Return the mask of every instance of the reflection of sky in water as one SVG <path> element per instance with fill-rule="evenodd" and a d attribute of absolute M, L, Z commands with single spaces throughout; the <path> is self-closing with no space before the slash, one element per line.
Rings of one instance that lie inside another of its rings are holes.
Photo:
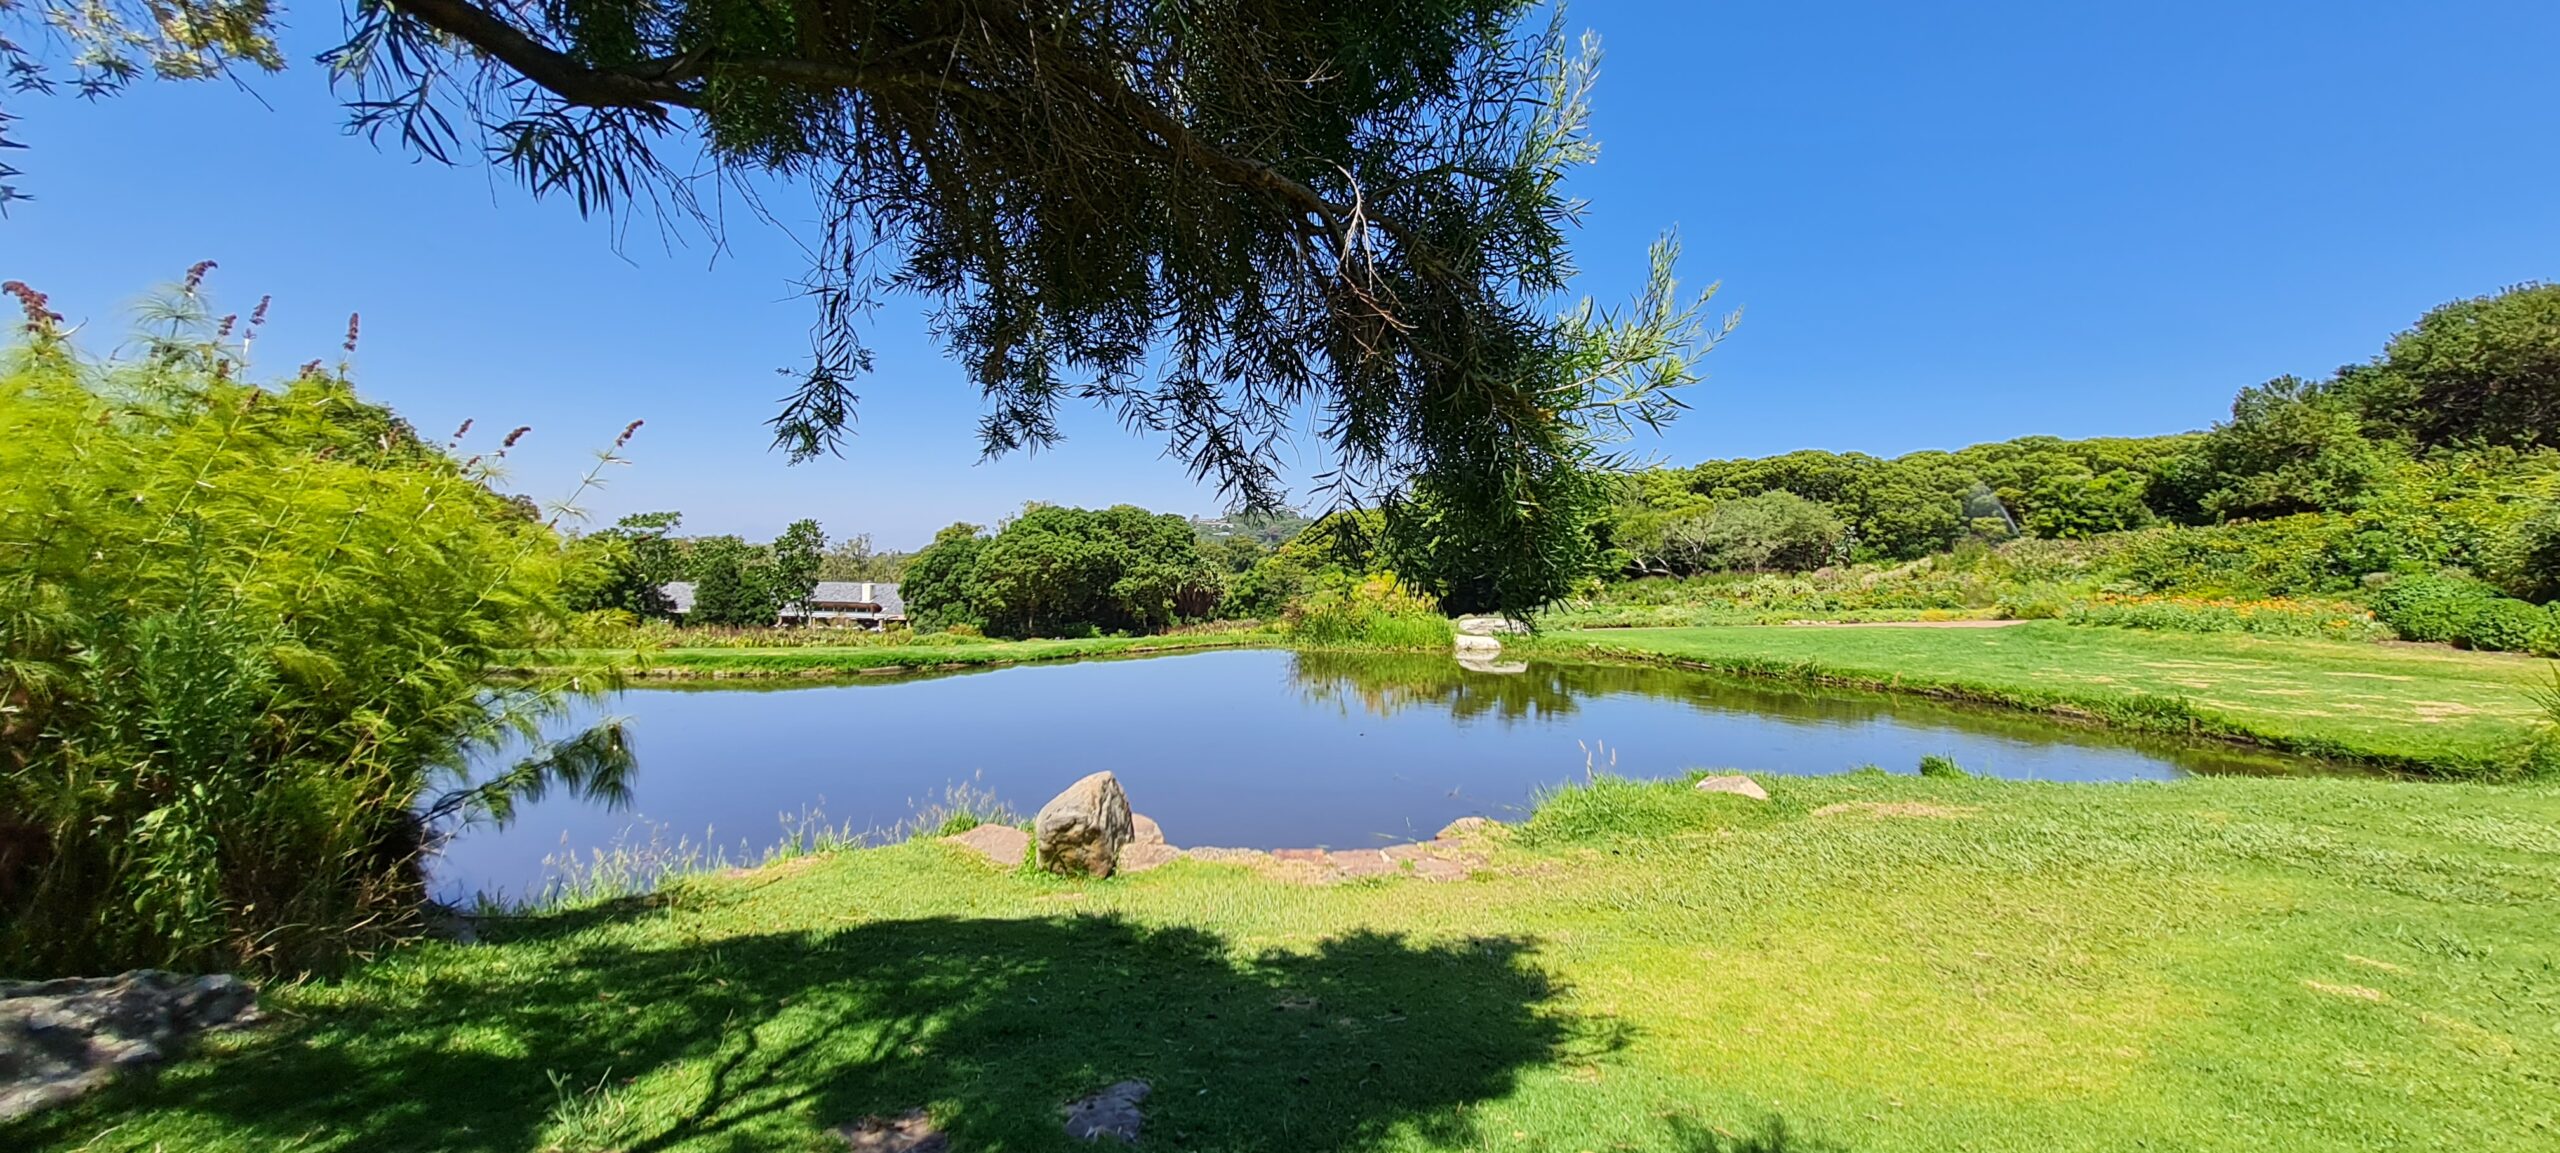
<path fill-rule="evenodd" d="M 973 782 L 1026 814 L 1079 775 L 1108 768 L 1178 845 L 1345 847 L 1424 837 L 1461 815 L 1517 819 L 1539 789 L 1581 777 L 1585 744 L 1606 744 L 1619 774 L 1651 778 L 1703 766 L 1802 774 L 1835 773 L 1870 763 L 1909 773 L 1923 754 L 1948 754 L 1973 773 L 2038 780 L 2164 779 L 2192 771 L 2263 769 L 2270 762 L 2215 749 L 2127 741 L 2031 718 L 1964 711 L 1877 696 L 1810 696 L 1666 670 L 1538 665 L 1521 675 L 1460 674 L 1446 658 L 1304 656 L 1265 649 L 1007 669 L 948 677 L 755 690 L 633 690 L 572 720 L 608 712 L 628 718 L 640 760 L 633 810 L 614 813 L 561 797 L 528 806 L 506 831 L 475 830 L 448 846 L 436 871 L 439 893 L 538 888 L 546 854 L 610 844 L 644 823 L 702 842 L 759 848 L 780 838 L 781 816 L 819 808 L 831 823 L 862 829 L 894 825 L 956 782 Z"/>

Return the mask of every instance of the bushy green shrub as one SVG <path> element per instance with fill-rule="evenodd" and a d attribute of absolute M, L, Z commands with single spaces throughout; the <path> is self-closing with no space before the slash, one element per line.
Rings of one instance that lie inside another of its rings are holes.
<path fill-rule="evenodd" d="M 1391 574 L 1380 574 L 1355 581 L 1345 580 L 1320 589 L 1287 607 L 1282 620 L 1284 634 L 1295 643 L 1314 646 L 1360 646 L 1400 649 L 1447 649 L 1454 641 L 1454 627 L 1431 598 L 1406 587 Z"/>
<path fill-rule="evenodd" d="M 243 384 L 243 346 L 214 335 L 145 339 L 135 361 L 92 365 L 39 323 L 33 341 L 0 363 L 0 744 L 0 972 L 26 976 L 137 967 L 299 969 L 384 943 L 411 926 L 425 887 L 420 862 L 444 819 L 509 816 L 517 800 L 551 789 L 618 798 L 630 757 L 611 724 L 554 744 L 535 739 L 571 682 L 490 682 L 490 673 L 566 617 L 560 592 L 571 555 L 549 525 L 489 487 L 492 461 L 458 459 L 316 367 L 269 390 Z M 466 765 L 512 740 L 535 740 L 536 756 L 489 780 L 465 777 Z M 203 313 L 192 282 L 163 311 L 187 320 Z"/>
<path fill-rule="evenodd" d="M 2478 607 L 2456 640 L 2462 647 L 2485 651 L 2550 653 L 2553 649 L 2554 624 L 2551 610 L 2524 601 L 2503 597 L 2490 600 Z"/>
<path fill-rule="evenodd" d="M 1951 757 L 1935 754 L 1922 756 L 1918 763 L 1918 772 L 1920 776 L 1930 778 L 1964 778 L 1972 775 L 1965 770 Z"/>
<path fill-rule="evenodd" d="M 2475 621 L 2499 598 L 2494 589 L 2470 579 L 2446 576 L 2413 576 L 2397 579 L 2380 588 L 2372 597 L 2376 615 L 2406 640 L 2452 644 L 2469 636 Z"/>

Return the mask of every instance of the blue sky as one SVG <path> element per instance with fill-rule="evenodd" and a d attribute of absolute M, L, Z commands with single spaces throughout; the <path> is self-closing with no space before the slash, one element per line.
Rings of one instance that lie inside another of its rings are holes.
<path fill-rule="evenodd" d="M 1603 159 L 1574 183 L 1593 206 L 1577 242 L 1587 292 L 1615 300 L 1634 287 L 1645 245 L 1661 227 L 1681 229 L 1690 282 L 1723 281 L 1720 305 L 1746 310 L 1680 425 L 1639 450 L 1675 462 L 1814 447 L 1888 454 L 2024 435 L 2150 434 L 2210 424 L 2240 385 L 2362 359 L 2431 304 L 2560 274 L 2560 6 L 2544 0 L 2090 4 L 1697 3 L 1621 1 L 1580 4 L 1571 22 L 1598 30 L 1607 51 L 1595 118 Z M 289 11 L 295 67 L 248 87 L 149 85 L 109 102 L 11 98 L 28 202 L 0 221 L 0 276 L 33 282 L 103 347 L 131 299 L 200 258 L 222 263 L 211 284 L 232 308 L 278 298 L 263 360 L 276 369 L 334 352 L 349 311 L 364 313 L 358 385 L 435 433 L 473 416 L 484 430 L 534 425 L 512 479 L 538 498 L 566 494 L 591 451 L 634 417 L 649 422 L 595 513 L 681 508 L 689 529 L 768 537 L 799 515 L 908 547 L 951 520 L 993 521 L 1031 499 L 1211 512 L 1217 497 L 1101 413 L 1071 412 L 1058 450 L 981 465 L 974 441 L 975 395 L 930 340 L 914 302 L 892 301 L 869 334 L 880 355 L 847 456 L 792 468 L 767 450 L 763 423 L 806 344 L 797 248 L 786 234 L 743 220 L 724 251 L 664 245 L 646 224 L 622 236 L 479 168 L 439 169 L 347 137 L 310 54 L 329 43 L 334 8 Z"/>

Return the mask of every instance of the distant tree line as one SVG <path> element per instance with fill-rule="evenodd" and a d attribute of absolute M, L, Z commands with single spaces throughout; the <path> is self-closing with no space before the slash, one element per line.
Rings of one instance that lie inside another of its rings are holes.
<path fill-rule="evenodd" d="M 2454 541 L 2434 553 L 2507 568 L 2509 587 L 2547 589 L 2559 581 L 2546 558 L 2560 551 L 2560 522 L 2548 491 L 2560 448 L 2560 285 L 2531 284 L 2433 309 L 2374 358 L 2317 380 L 2286 376 L 2240 391 L 2227 420 L 2200 434 L 2070 441 L 2041 436 L 1884 459 L 1863 454 L 1808 451 L 1651 471 L 1630 479 L 1598 532 L 1625 573 L 1671 575 L 1719 571 L 1801 570 L 1834 562 L 1912 560 L 1971 538 L 2082 538 L 2148 527 L 2240 524 L 2308 514 L 2362 519 L 2362 532 L 2391 536 L 2430 508 L 2439 520 L 2465 521 L 2445 503 L 2484 493 L 2528 509 L 2521 517 L 2475 509 L 2498 541 Z"/>

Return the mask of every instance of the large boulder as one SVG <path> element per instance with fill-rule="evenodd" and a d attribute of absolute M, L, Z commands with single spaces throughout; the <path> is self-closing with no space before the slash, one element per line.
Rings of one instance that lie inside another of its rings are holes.
<path fill-rule="evenodd" d="M 1530 628 L 1525 622 L 1510 618 L 1490 616 L 1468 616 L 1459 618 L 1454 622 L 1458 634 L 1478 636 L 1524 635 L 1530 632 Z"/>
<path fill-rule="evenodd" d="M 1040 866 L 1050 872 L 1071 876 L 1107 877 L 1113 873 L 1120 852 L 1134 837 L 1133 814 L 1123 789 L 1112 773 L 1104 770 L 1080 779 L 1043 806 L 1035 817 L 1034 832 Z"/>

